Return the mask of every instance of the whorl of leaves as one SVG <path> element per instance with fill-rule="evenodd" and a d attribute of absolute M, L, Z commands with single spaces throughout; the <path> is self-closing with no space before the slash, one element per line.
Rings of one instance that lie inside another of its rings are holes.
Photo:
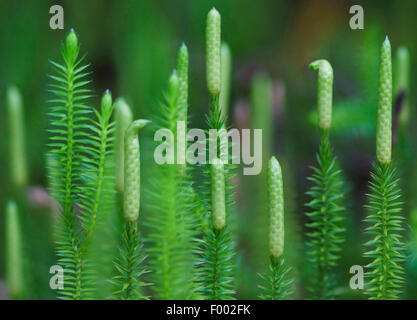
<path fill-rule="evenodd" d="M 336 159 L 333 155 L 328 135 L 328 131 L 322 131 L 320 149 L 317 157 L 318 167 L 311 167 L 314 172 L 312 176 L 308 178 L 313 184 L 307 194 L 311 197 L 311 201 L 306 206 L 311 210 L 306 214 L 310 220 L 306 225 L 309 230 L 307 234 L 308 238 L 307 244 L 309 252 L 309 260 L 312 266 L 314 274 L 313 280 L 310 285 L 310 290 L 314 298 L 319 299 L 327 299 L 333 297 L 334 281 L 332 271 L 340 257 L 341 246 L 344 241 L 344 236 L 345 230 L 343 226 L 344 217 L 343 216 L 344 208 L 341 203 L 344 196 L 343 191 L 341 175 Z"/>
<path fill-rule="evenodd" d="M 231 238 L 230 233 L 225 226 L 225 228 L 221 230 L 216 230 L 212 228 L 208 228 L 202 241 L 201 251 L 203 258 L 200 268 L 201 292 L 207 300 L 229 300 L 234 299 L 235 291 L 234 279 L 235 265 L 235 248 L 234 243 Z"/>
<path fill-rule="evenodd" d="M 370 192 L 368 195 L 368 203 L 365 207 L 369 210 L 369 214 L 365 220 L 369 225 L 366 229 L 366 233 L 373 238 L 364 245 L 368 250 L 364 256 L 372 261 L 366 266 L 365 281 L 365 292 L 370 295 L 370 299 L 398 299 L 402 291 L 404 271 L 403 263 L 405 246 L 402 241 L 403 222 L 404 218 L 401 214 L 401 209 L 402 203 L 400 200 L 401 192 L 399 186 L 399 180 L 396 176 L 395 170 L 392 164 L 384 165 L 374 164 L 374 171 L 371 175 L 371 180 L 369 183 Z"/>
<path fill-rule="evenodd" d="M 55 97 L 48 101 L 51 105 L 49 114 L 51 127 L 48 131 L 50 136 L 48 168 L 51 194 L 60 205 L 60 218 L 57 223 L 56 234 L 57 254 L 59 258 L 59 263 L 64 269 L 64 289 L 59 291 L 61 299 L 81 299 L 90 297 L 94 283 L 94 277 L 91 272 L 91 265 L 87 258 L 87 252 L 95 227 L 98 215 L 102 215 L 107 211 L 113 198 L 113 184 L 109 168 L 113 167 L 111 158 L 113 140 L 112 135 L 114 126 L 110 119 L 112 112 L 111 95 L 107 93 L 108 97 L 102 101 L 102 107 L 100 112 L 87 105 L 85 100 L 91 97 L 91 90 L 84 87 L 91 82 L 88 78 L 87 65 L 82 65 L 83 57 L 79 58 L 79 50 L 78 39 L 72 29 L 66 39 L 62 48 L 63 64 L 51 61 L 55 74 L 49 76 L 54 82 L 49 85 L 50 91 Z M 95 112 L 96 120 L 87 116 Z"/>
<path fill-rule="evenodd" d="M 131 300 L 146 299 L 141 290 L 141 288 L 147 285 L 147 284 L 141 281 L 142 275 L 148 272 L 146 270 L 142 265 L 146 257 L 143 252 L 143 246 L 140 240 L 136 222 L 128 221 L 125 225 L 119 249 L 119 256 L 114 262 L 117 275 L 112 279 L 115 289 L 113 293 L 113 298 L 121 300 Z"/>
<path fill-rule="evenodd" d="M 159 299 L 190 299 L 196 297 L 196 282 L 194 268 L 196 261 L 195 251 L 196 247 L 195 237 L 197 236 L 197 216 L 194 210 L 194 191 L 192 183 L 191 168 L 182 164 L 170 164 L 164 163 L 155 167 L 150 180 L 150 186 L 146 190 L 146 204 L 149 210 L 145 222 L 145 227 L 149 230 L 146 240 L 149 244 L 149 261 L 151 273 L 152 288 L 155 293 L 155 297 Z M 177 136 L 177 121 L 184 121 L 185 128 L 188 103 L 187 96 L 183 91 L 188 90 L 188 86 L 183 83 L 186 79 L 181 79 L 175 70 L 170 77 L 168 89 L 164 95 L 164 100 L 160 102 L 157 118 L 153 122 L 157 127 L 173 134 L 173 137 L 162 143 L 158 147 L 164 146 L 173 152 L 174 157 L 179 152 L 185 152 L 185 148 L 174 149 L 180 142 Z M 186 48 L 183 44 L 180 49 L 180 53 L 184 53 Z M 187 75 L 187 70 L 182 70 L 183 77 Z M 182 65 L 187 64 L 182 60 Z"/>
<path fill-rule="evenodd" d="M 284 300 L 290 297 L 294 291 L 294 283 L 293 279 L 289 277 L 289 273 L 291 272 L 291 268 L 287 267 L 285 264 L 284 258 L 282 256 L 278 258 L 271 257 L 271 258 L 268 270 L 265 274 L 260 274 L 265 284 L 258 287 L 262 290 L 262 294 L 258 297 L 263 300 Z"/>

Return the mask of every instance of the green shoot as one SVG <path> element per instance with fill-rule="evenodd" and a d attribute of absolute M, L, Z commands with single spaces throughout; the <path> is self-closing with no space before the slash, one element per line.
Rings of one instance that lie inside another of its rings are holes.
<path fill-rule="evenodd" d="M 404 218 L 401 214 L 401 209 L 399 180 L 396 176 L 395 168 L 391 162 L 391 154 L 392 98 L 392 83 L 391 46 L 387 37 L 381 46 L 381 55 L 379 81 L 377 129 L 376 138 L 376 152 L 377 162 L 374 166 L 374 171 L 371 175 L 371 179 L 369 183 L 368 206 L 369 214 L 365 220 L 369 224 L 365 231 L 372 238 L 365 245 L 368 251 L 364 255 L 370 261 L 367 265 L 365 274 L 367 281 L 365 287 L 366 293 L 373 299 L 381 299 L 385 300 L 398 299 L 403 285 L 404 266 L 403 266 L 405 246 L 401 238 L 402 224 Z"/>
<path fill-rule="evenodd" d="M 204 226 L 204 237 L 201 250 L 202 259 L 200 272 L 201 286 L 201 293 L 208 299 L 233 299 L 235 292 L 234 284 L 235 262 L 235 245 L 231 237 L 230 228 L 226 222 L 226 214 L 230 212 L 230 207 L 233 202 L 230 181 L 231 175 L 228 168 L 219 157 L 222 148 L 228 148 L 217 140 L 221 137 L 216 137 L 214 142 L 217 147 L 217 154 L 210 160 L 211 164 L 204 167 L 205 178 L 208 183 L 208 188 L 204 190 L 205 206 L 210 213 L 206 218 L 210 217 L 208 222 L 203 222 Z M 219 104 L 220 84 L 220 15 L 214 7 L 208 14 L 206 30 L 207 78 L 207 87 L 210 94 L 210 107 L 208 119 L 209 128 L 219 130 L 225 129 L 225 119 Z"/>
<path fill-rule="evenodd" d="M 131 300 L 144 299 L 141 289 L 145 284 L 140 278 L 146 272 L 141 265 L 145 258 L 138 231 L 137 222 L 139 217 L 140 201 L 140 153 L 138 133 L 139 129 L 143 127 L 150 122 L 147 120 L 135 120 L 129 125 L 124 134 L 124 181 L 123 212 L 125 220 L 125 225 L 123 230 L 121 242 L 119 250 L 119 255 L 114 262 L 115 267 L 117 274 L 112 281 L 115 287 L 113 294 L 115 299 Z"/>
<path fill-rule="evenodd" d="M 342 225 L 344 208 L 341 202 L 344 196 L 342 186 L 341 173 L 331 147 L 329 136 L 331 124 L 333 72 L 331 65 L 325 60 L 319 60 L 310 64 L 311 69 L 319 71 L 318 96 L 318 103 L 319 125 L 321 135 L 320 146 L 317 156 L 318 167 L 312 167 L 315 173 L 308 179 L 314 184 L 307 193 L 312 199 L 307 205 L 310 210 L 307 214 L 310 220 L 306 225 L 309 230 L 307 243 L 309 258 L 313 273 L 309 285 L 312 297 L 316 299 L 328 299 L 334 297 L 335 281 L 333 272 L 340 257 L 341 246 L 345 238 L 345 230 Z"/>

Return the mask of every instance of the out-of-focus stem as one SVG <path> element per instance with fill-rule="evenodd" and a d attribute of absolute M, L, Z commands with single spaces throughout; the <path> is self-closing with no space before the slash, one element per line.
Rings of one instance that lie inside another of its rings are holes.
<path fill-rule="evenodd" d="M 18 89 L 14 86 L 10 86 L 7 91 L 7 105 L 9 129 L 9 154 L 11 174 L 11 179 L 13 186 L 19 188 L 27 184 L 27 167 L 25 147 L 25 137 L 24 114 L 22 98 Z"/>
<path fill-rule="evenodd" d="M 25 299 L 24 273 L 23 271 L 22 240 L 21 229 L 17 207 L 14 201 L 9 201 L 6 208 L 5 225 L 5 245 L 6 279 L 10 297 L 13 299 Z"/>

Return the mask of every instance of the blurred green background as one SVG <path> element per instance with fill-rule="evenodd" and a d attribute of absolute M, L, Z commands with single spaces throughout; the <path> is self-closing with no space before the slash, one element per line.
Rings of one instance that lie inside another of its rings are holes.
<path fill-rule="evenodd" d="M 93 101 L 97 106 L 99 94 L 109 87 L 115 97 L 124 96 L 133 109 L 135 117 L 146 118 L 153 114 L 176 60 L 176 52 L 182 42 L 187 44 L 190 54 L 190 103 L 191 127 L 205 127 L 204 116 L 208 108 L 208 97 L 205 86 L 205 24 L 207 12 L 214 5 L 222 15 L 222 39 L 230 45 L 233 58 L 233 69 L 228 124 L 234 127 L 261 127 L 270 132 L 271 146 L 264 150 L 266 156 L 274 152 L 283 162 L 286 187 L 287 206 L 291 216 L 291 235 L 286 243 L 286 250 L 295 252 L 291 261 L 301 269 L 303 264 L 302 245 L 307 184 L 306 177 L 311 173 L 309 166 L 314 163 L 318 142 L 318 136 L 312 112 L 316 105 L 317 75 L 308 69 L 308 64 L 315 59 L 324 58 L 330 61 L 334 69 L 334 147 L 350 186 L 349 221 L 351 225 L 346 252 L 340 274 L 347 279 L 349 266 L 362 263 L 361 250 L 364 211 L 362 207 L 374 150 L 373 115 L 376 109 L 379 54 L 379 48 L 386 34 L 390 38 L 394 57 L 397 46 L 404 45 L 410 50 L 412 71 L 415 67 L 417 1 L 375 1 L 310 0 L 290 1 L 270 0 L 256 1 L 250 0 L 188 1 L 184 0 L 50 1 L 0 1 L 0 213 L 13 192 L 9 184 L 8 142 L 5 103 L 5 92 L 8 85 L 15 84 L 21 91 L 24 98 L 27 153 L 31 186 L 46 186 L 45 168 L 47 93 L 47 74 L 52 71 L 48 59 L 57 60 L 60 44 L 72 26 L 79 36 L 82 51 L 88 53 L 87 61 L 91 62 L 93 86 L 97 96 Z M 242 176 L 239 172 L 237 195 L 237 209 L 241 215 L 240 244 L 243 260 L 255 267 L 240 274 L 241 297 L 254 298 L 256 271 L 266 254 L 257 252 L 268 243 L 262 225 L 265 221 L 262 194 L 253 196 L 256 190 L 263 187 L 263 176 L 253 177 Z M 251 87 L 253 76 L 260 72 L 266 73 L 272 80 L 272 108 L 264 118 L 254 106 Z M 362 4 L 365 14 L 365 30 L 351 30 L 349 26 L 349 7 L 355 4 Z M 49 25 L 49 7 L 59 3 L 65 10 L 64 30 L 50 30 Z M 3 215 L 0 214 L 0 279 L 4 279 Z M 249 229 L 251 219 L 257 219 L 257 212 L 261 212 L 259 237 Z M 409 124 L 415 121 L 415 96 L 411 90 L 410 102 L 412 114 Z M 411 88 L 414 88 L 415 78 L 411 71 Z M 415 133 L 411 124 L 410 135 L 415 137 Z M 415 163 L 409 161 L 406 165 L 410 167 Z M 301 289 L 297 297 L 304 296 Z M 38 298 L 51 296 L 39 294 Z M 304 282 L 301 276 L 298 283 Z"/>

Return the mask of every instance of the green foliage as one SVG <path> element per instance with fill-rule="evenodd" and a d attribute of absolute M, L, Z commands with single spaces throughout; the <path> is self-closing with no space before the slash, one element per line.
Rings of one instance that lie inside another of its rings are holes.
<path fill-rule="evenodd" d="M 154 169 L 148 190 L 146 191 L 147 205 L 150 209 L 145 220 L 145 225 L 149 231 L 146 237 L 149 247 L 151 278 L 156 299 L 189 299 L 195 297 L 196 287 L 193 268 L 196 262 L 195 254 L 196 244 L 194 240 L 197 230 L 197 216 L 194 211 L 194 196 L 190 168 L 182 164 L 169 164 L 165 163 L 159 165 Z M 174 71 L 170 79 L 168 89 L 164 95 L 165 99 L 160 103 L 158 117 L 154 122 L 158 129 L 166 129 L 173 133 L 172 137 L 168 138 L 162 145 L 175 154 L 174 146 L 181 142 L 177 136 L 177 121 L 184 121 L 183 117 L 188 113 L 183 106 L 188 107 L 188 102 L 183 100 L 189 96 L 181 91 L 189 89 Z M 183 56 L 186 48 L 183 44 L 178 55 Z M 188 70 L 182 70 L 183 77 L 187 75 Z M 178 152 L 185 152 L 184 148 L 177 148 Z M 189 64 L 182 59 L 181 64 Z"/>
<path fill-rule="evenodd" d="M 233 217 L 234 194 L 233 190 L 234 186 L 230 181 L 234 175 L 232 165 L 224 165 L 224 186 L 225 208 L 226 212 L 225 219 L 225 226 L 221 229 L 215 228 L 213 224 L 212 207 L 212 193 L 213 189 L 211 184 L 212 180 L 212 174 L 211 165 L 208 164 L 203 166 L 202 173 L 206 180 L 199 189 L 196 211 L 201 212 L 200 217 L 200 227 L 202 238 L 197 241 L 200 245 L 198 251 L 200 258 L 198 264 L 198 276 L 199 286 L 198 291 L 202 294 L 205 299 L 233 299 L 235 294 L 236 282 L 235 278 L 236 272 L 236 244 L 232 236 L 235 226 L 234 215 Z"/>
<path fill-rule="evenodd" d="M 201 285 L 200 292 L 208 299 L 233 299 L 235 292 L 235 272 L 236 264 L 235 243 L 230 232 L 234 229 L 233 219 L 227 220 L 232 217 L 232 208 L 234 203 L 233 194 L 234 185 L 230 182 L 234 176 L 233 165 L 229 164 L 221 165 L 222 169 L 219 169 L 219 158 L 212 158 L 213 163 L 209 164 L 203 165 L 203 176 L 205 181 L 200 189 L 200 206 L 205 213 L 202 217 L 202 224 L 203 238 L 201 241 L 200 253 L 201 257 L 199 273 L 199 278 Z M 218 96 L 212 94 L 209 114 L 207 120 L 209 129 L 225 129 L 225 119 L 220 108 Z M 215 137 L 216 141 L 210 143 L 217 143 L 217 155 L 212 155 L 220 158 L 221 150 L 231 147 L 229 143 L 225 145 L 225 140 L 221 139 L 221 133 Z M 219 204 L 220 199 L 224 199 L 224 203 Z M 213 224 L 215 218 L 219 223 Z M 213 192 L 219 193 L 214 196 Z"/>
<path fill-rule="evenodd" d="M 259 288 L 263 291 L 259 298 L 263 300 L 281 300 L 288 299 L 292 295 L 294 291 L 294 287 L 293 280 L 289 276 L 290 271 L 291 273 L 291 268 L 286 267 L 283 255 L 278 258 L 271 257 L 268 271 L 264 274 L 259 274 L 265 283 L 264 285 L 260 285 Z"/>
<path fill-rule="evenodd" d="M 386 165 L 374 164 L 374 171 L 371 175 L 371 179 L 369 186 L 371 193 L 368 194 L 368 202 L 367 207 L 369 214 L 365 220 L 369 225 L 366 229 L 366 233 L 372 237 L 365 245 L 368 250 L 364 256 L 372 261 L 367 265 L 365 288 L 371 299 L 398 299 L 402 291 L 404 279 L 404 270 L 403 265 L 405 248 L 402 239 L 401 233 L 403 229 L 402 225 L 404 218 L 401 214 L 400 190 L 398 185 L 399 180 L 395 175 L 395 168 L 390 164 Z"/>
<path fill-rule="evenodd" d="M 335 284 L 332 272 L 340 257 L 341 246 L 344 241 L 344 236 L 345 230 L 343 226 L 344 217 L 343 216 L 344 208 L 341 202 L 344 196 L 342 187 L 341 172 L 338 166 L 336 159 L 333 154 L 328 135 L 328 131 L 322 130 L 320 149 L 317 157 L 318 167 L 311 167 L 314 172 L 312 176 L 307 178 L 314 184 L 307 193 L 311 198 L 307 206 L 311 211 L 307 214 L 310 220 L 306 226 L 309 228 L 307 245 L 309 250 L 309 260 L 312 265 L 314 274 L 309 287 L 313 297 L 317 299 L 326 299 L 334 297 L 334 291 Z"/>
<path fill-rule="evenodd" d="M 143 266 L 143 262 L 146 257 L 143 251 L 143 246 L 140 240 L 136 222 L 127 221 L 125 224 L 121 239 L 121 243 L 119 249 L 119 255 L 114 262 L 117 275 L 111 280 L 115 288 L 112 298 L 120 300 L 130 300 L 147 299 L 147 297 L 143 295 L 142 288 L 148 284 L 141 281 L 141 277 L 147 272 Z"/>
<path fill-rule="evenodd" d="M 290 256 L 303 253 L 293 241 L 284 249 L 282 185 L 275 185 L 272 194 L 277 202 L 270 206 L 271 220 L 270 251 L 266 250 L 267 216 L 266 205 L 265 170 L 257 178 L 235 177 L 232 165 L 216 162 L 202 166 L 149 164 L 154 145 L 144 140 L 145 174 L 140 175 L 139 141 L 136 130 L 147 122 L 134 122 L 125 141 L 125 133 L 132 120 L 132 113 L 121 99 L 116 115 L 117 129 L 111 120 L 113 108 L 110 93 L 105 94 L 100 108 L 94 109 L 88 68 L 80 51 L 76 34 L 71 30 L 63 44 L 60 61 L 53 62 L 49 119 L 47 164 L 48 182 L 43 181 L 42 148 L 37 142 L 45 138 L 41 127 L 44 115 L 41 73 L 57 33 L 43 33 L 41 19 L 22 19 L 27 12 L 38 18 L 48 9 L 45 5 L 25 3 L 25 10 L 16 10 L 20 5 L 0 5 L 5 38 L 0 40 L 1 84 L 16 83 L 22 94 L 12 85 L 5 90 L 6 104 L 2 115 L 8 126 L 0 125 L 1 137 L 9 129 L 8 139 L 0 140 L 0 166 L 9 168 L 0 172 L 0 199 L 15 199 L 17 206 L 9 201 L 0 229 L 4 229 L 5 245 L 0 247 L 0 277 L 4 277 L 10 298 L 50 298 L 48 267 L 55 263 L 49 253 L 52 243 L 50 226 L 56 223 L 55 241 L 59 264 L 65 268 L 65 287 L 58 295 L 66 299 L 147 299 L 147 269 L 153 269 L 148 280 L 156 285 L 148 290 L 157 298 L 190 299 L 200 298 L 217 299 L 249 298 L 258 294 L 254 278 L 267 262 L 259 297 L 263 299 L 289 299 L 294 289 L 292 267 L 298 266 Z M 314 298 L 352 297 L 352 290 L 335 290 L 336 271 L 357 262 L 356 228 L 350 228 L 348 251 L 340 252 L 344 238 L 342 198 L 344 190 L 338 163 L 333 154 L 327 131 L 330 126 L 347 138 L 334 142 L 348 148 L 340 149 L 357 191 L 362 191 L 367 144 L 377 131 L 377 163 L 371 178 L 366 231 L 372 239 L 367 243 L 366 291 L 372 299 L 396 299 L 403 296 L 405 279 L 410 290 L 405 297 L 412 298 L 416 292 L 417 233 L 413 155 L 412 123 L 414 102 L 409 95 L 413 83 L 409 77 L 412 58 L 404 48 L 399 47 L 394 66 L 394 107 L 392 115 L 390 50 L 388 40 L 383 44 L 379 93 L 377 75 L 379 40 L 381 36 L 376 28 L 379 19 L 391 14 L 368 11 L 374 22 L 362 32 L 335 38 L 335 31 L 323 35 L 323 44 L 293 43 L 301 54 L 278 67 L 292 106 L 286 110 L 280 102 L 281 95 L 280 80 L 255 75 L 252 90 L 248 88 L 248 77 L 262 65 L 271 65 L 281 47 L 269 42 L 275 21 L 268 13 L 291 11 L 297 4 L 283 5 L 271 0 L 264 4 L 220 3 L 226 18 L 233 17 L 233 24 L 226 25 L 226 32 L 234 30 L 230 40 L 241 69 L 236 75 L 238 85 L 234 87 L 237 108 L 230 114 L 230 49 L 220 41 L 220 14 L 213 8 L 207 17 L 207 82 L 211 106 L 207 118 L 208 129 L 227 129 L 226 114 L 236 115 L 234 121 L 240 129 L 249 126 L 263 129 L 263 158 L 268 159 L 274 146 L 283 157 L 285 179 L 295 186 L 285 196 L 298 197 L 305 187 L 300 181 L 311 140 L 301 113 L 309 103 L 310 88 L 298 80 L 305 72 L 298 66 L 303 57 L 322 51 L 334 59 L 337 74 L 335 95 L 339 100 L 332 113 L 332 85 L 331 66 L 321 59 L 311 66 L 319 71 L 319 110 L 309 115 L 323 130 L 317 164 L 312 175 L 307 230 L 309 257 L 314 272 L 308 275 Z M 97 87 L 112 81 L 132 104 L 133 114 L 151 114 L 157 116 L 156 127 L 173 130 L 176 154 L 186 145 L 176 134 L 176 120 L 188 121 L 188 49 L 183 43 L 178 53 L 177 65 L 164 101 L 154 109 L 149 103 L 164 81 L 174 36 L 184 27 L 165 18 L 159 5 L 121 0 L 114 3 L 110 16 L 115 25 L 107 24 L 105 45 L 96 34 L 97 28 L 86 28 L 82 14 L 70 18 L 87 32 L 89 51 L 98 55 L 103 67 L 96 71 Z M 395 20 L 410 18 L 416 5 L 407 2 L 396 4 L 397 17 L 387 24 L 395 23 L 411 53 L 416 52 L 409 25 Z M 183 6 L 169 5 L 167 12 L 191 23 L 205 21 L 199 4 L 192 1 Z M 410 213 L 412 221 L 407 278 L 404 273 L 403 219 Z M 234 215 L 238 208 L 240 233 L 239 244 L 245 260 L 237 265 Z M 197 72 L 192 78 L 200 77 L 201 46 L 197 46 L 191 62 Z M 68 4 L 70 11 L 91 12 L 92 3 Z M 145 180 L 145 210 L 140 215 L 140 179 Z M 104 6 L 93 11 L 99 22 L 109 14 Z M 286 214 L 285 241 L 295 238 Z M 203 101 L 197 80 L 191 101 Z M 24 129 L 30 133 L 31 147 L 25 152 Z M 398 181 L 391 160 L 391 150 L 395 158 L 399 176 L 407 178 Z M 254 111 L 247 115 L 247 97 L 252 94 Z M 37 186 L 48 183 L 52 200 Z M 198 43 L 195 32 L 187 32 L 190 43 Z M 404 192 L 404 216 L 401 212 L 400 184 Z M 203 112 L 204 103 L 195 103 L 193 112 Z M 292 177 L 285 162 L 290 162 L 298 176 Z M 334 16 L 336 7 L 328 6 L 326 18 Z M 304 19 L 299 19 L 297 31 L 305 32 Z M 351 196 L 355 208 L 363 199 Z M 231 147 L 216 140 L 219 150 Z M 248 56 L 254 57 L 249 66 L 244 61 Z M 243 28 L 250 22 L 258 28 Z M 266 248 L 250 243 L 260 241 Z M 125 167 L 125 147 L 129 150 Z M 292 32 L 283 24 L 280 30 Z M 23 99 L 30 108 L 23 109 Z M 282 118 L 289 111 L 292 116 Z M 234 196 L 234 182 L 238 187 Z"/>
<path fill-rule="evenodd" d="M 199 276 L 201 283 L 201 292 L 206 299 L 211 300 L 227 300 L 234 299 L 235 291 L 234 277 L 235 267 L 235 245 L 231 238 L 230 233 L 226 225 L 226 227 L 220 230 L 209 228 L 206 232 L 202 241 L 201 251 L 202 255 L 202 259 L 199 272 Z"/>
<path fill-rule="evenodd" d="M 104 215 L 113 195 L 112 180 L 112 175 L 105 175 L 106 165 L 113 165 L 107 161 L 112 152 L 112 136 L 114 126 L 110 119 L 113 110 L 110 93 L 106 93 L 103 98 L 100 112 L 87 105 L 85 100 L 91 96 L 91 90 L 84 88 L 91 81 L 87 79 L 88 74 L 86 70 L 87 66 L 82 64 L 83 58 L 79 58 L 79 46 L 75 32 L 71 29 L 62 48 L 63 64 L 51 61 L 55 74 L 49 77 L 54 81 L 50 86 L 50 91 L 54 94 L 54 98 L 49 101 L 51 105 L 49 114 L 51 127 L 49 148 L 50 156 L 49 168 L 51 193 L 60 206 L 60 215 L 56 231 L 56 241 L 59 264 L 64 267 L 64 289 L 60 291 L 61 298 L 76 299 L 88 298 L 91 294 L 94 278 L 91 273 L 91 266 L 86 257 L 89 245 L 94 232 L 98 215 Z M 94 111 L 97 120 L 87 117 Z"/>
<path fill-rule="evenodd" d="M 124 133 L 124 172 L 123 215 L 125 223 L 121 236 L 121 242 L 119 246 L 119 254 L 114 263 L 116 274 L 113 278 L 113 282 L 115 289 L 113 296 L 118 299 L 131 300 L 146 298 L 142 294 L 141 288 L 146 284 L 139 279 L 143 274 L 147 272 L 141 265 L 145 258 L 142 247 L 142 243 L 139 238 L 137 223 L 139 217 L 140 201 L 140 176 L 141 172 L 140 159 L 140 147 L 138 131 L 150 122 L 142 119 L 133 121 L 126 129 Z"/>
<path fill-rule="evenodd" d="M 226 222 L 231 215 L 233 202 L 233 184 L 229 181 L 233 176 L 233 165 L 223 163 L 224 160 L 230 161 L 230 158 L 224 159 L 224 151 L 230 149 L 230 143 L 224 137 L 226 126 L 226 117 L 220 106 L 219 96 L 221 87 L 220 42 L 220 14 L 213 8 L 207 16 L 206 35 L 206 50 L 207 86 L 210 96 L 210 105 L 207 120 L 208 128 L 217 130 L 218 134 L 209 138 L 206 150 L 210 150 L 209 146 L 216 146 L 216 153 L 208 152 L 205 156 L 209 158 L 208 164 L 203 165 L 203 175 L 204 183 L 200 191 L 200 207 L 206 213 L 201 216 L 203 237 L 199 250 L 201 258 L 198 271 L 200 284 L 200 291 L 206 299 L 233 299 L 235 294 L 235 275 L 236 271 L 235 248 L 235 243 L 232 238 L 233 222 Z"/>

